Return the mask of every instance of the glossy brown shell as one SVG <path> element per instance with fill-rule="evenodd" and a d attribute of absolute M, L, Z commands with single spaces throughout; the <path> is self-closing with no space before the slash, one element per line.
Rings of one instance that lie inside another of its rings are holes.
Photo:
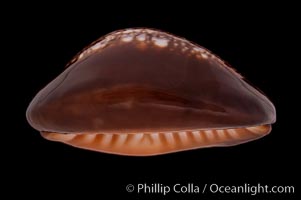
<path fill-rule="evenodd" d="M 161 31 L 148 29 L 128 29 L 114 32 L 102 37 L 78 54 L 61 74 L 38 93 L 31 103 L 27 111 L 27 119 L 34 128 L 40 131 L 45 138 L 63 142 L 79 147 L 104 152 L 128 155 L 152 155 L 203 147 L 233 145 L 256 139 L 270 132 L 270 126 L 276 119 L 275 109 L 272 103 L 261 93 L 245 82 L 241 76 L 228 66 L 219 58 L 207 50 L 184 39 Z"/>

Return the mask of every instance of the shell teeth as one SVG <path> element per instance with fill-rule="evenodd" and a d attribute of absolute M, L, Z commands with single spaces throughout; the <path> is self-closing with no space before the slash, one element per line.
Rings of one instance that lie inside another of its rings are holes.
<path fill-rule="evenodd" d="M 154 143 L 161 143 L 161 141 L 158 133 L 154 133 L 150 134 L 150 135 Z"/>
<path fill-rule="evenodd" d="M 132 144 L 136 144 L 140 142 L 143 137 L 144 134 L 142 133 L 137 133 L 139 134 L 134 134 L 132 139 L 131 142 Z"/>
<path fill-rule="evenodd" d="M 163 153 L 179 151 L 188 149 L 215 146 L 229 146 L 238 144 L 258 138 L 258 134 L 268 133 L 271 127 L 267 126 L 261 126 L 259 127 L 253 127 L 233 129 L 215 130 L 202 130 L 188 131 L 170 132 L 140 133 L 134 134 L 136 133 L 124 134 L 126 133 L 116 134 L 90 133 L 86 134 L 69 134 L 47 133 L 41 132 L 42 136 L 48 139 L 56 141 L 60 141 L 74 146 L 93 150 L 103 152 L 131 155 L 146 155 L 163 154 Z"/>
<path fill-rule="evenodd" d="M 169 145 L 170 143 L 171 145 L 175 143 L 174 137 L 172 132 L 168 132 L 164 134 L 165 137 Z"/>
<path fill-rule="evenodd" d="M 211 130 L 205 130 L 204 132 L 209 141 L 216 139 L 215 138 L 214 132 Z"/>
<path fill-rule="evenodd" d="M 192 131 L 193 139 L 194 137 L 195 141 L 199 142 L 203 142 L 203 140 L 202 135 L 200 131 Z"/>
<path fill-rule="evenodd" d="M 112 134 L 103 134 L 103 137 L 101 141 L 102 145 L 110 145 L 110 144 L 112 140 L 113 136 Z"/>
<path fill-rule="evenodd" d="M 87 143 L 91 142 L 95 140 L 96 134 L 86 134 L 83 139 L 83 141 Z"/>
<path fill-rule="evenodd" d="M 224 130 L 216 130 L 217 134 L 219 138 L 219 139 L 224 140 L 227 138 L 226 134 Z"/>
<path fill-rule="evenodd" d="M 121 134 L 119 135 L 118 135 L 115 145 L 118 146 L 120 146 L 124 144 L 127 139 L 128 135 L 129 134 Z"/>
<path fill-rule="evenodd" d="M 187 143 L 188 141 L 188 135 L 187 134 L 189 133 L 185 132 L 178 132 L 178 135 L 182 143 Z"/>
<path fill-rule="evenodd" d="M 228 129 L 227 131 L 230 136 L 231 137 L 235 139 L 240 139 L 240 137 L 236 130 L 234 129 Z"/>

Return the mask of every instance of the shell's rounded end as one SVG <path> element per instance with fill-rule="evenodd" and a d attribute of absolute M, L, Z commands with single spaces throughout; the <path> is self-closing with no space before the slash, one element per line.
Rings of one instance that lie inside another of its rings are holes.
<path fill-rule="evenodd" d="M 260 138 L 268 134 L 271 130 L 271 125 L 262 125 L 260 126 L 233 129 L 209 130 L 199 130 L 171 132 L 155 133 L 118 134 L 89 133 L 87 134 L 65 134 L 45 132 L 41 132 L 41 135 L 45 138 L 49 140 L 61 142 L 77 147 L 95 151 L 122 155 L 137 156 L 147 156 L 164 154 L 187 150 L 207 147 L 220 146 L 229 146 L 236 145 Z"/>

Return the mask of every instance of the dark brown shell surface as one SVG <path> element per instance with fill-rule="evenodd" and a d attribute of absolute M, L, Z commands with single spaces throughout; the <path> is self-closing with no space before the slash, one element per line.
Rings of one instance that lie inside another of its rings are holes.
<path fill-rule="evenodd" d="M 77 147 L 104 152 L 128 155 L 154 155 L 190 149 L 213 146 L 225 146 L 237 144 L 256 139 L 265 135 L 270 132 L 272 123 L 276 120 L 275 108 L 268 98 L 244 81 L 242 77 L 228 66 L 219 58 L 204 48 L 179 37 L 157 30 L 139 28 L 116 31 L 105 36 L 95 42 L 78 54 L 64 71 L 37 94 L 30 104 L 27 111 L 27 118 L 32 127 L 40 131 L 45 138 L 66 143 Z"/>

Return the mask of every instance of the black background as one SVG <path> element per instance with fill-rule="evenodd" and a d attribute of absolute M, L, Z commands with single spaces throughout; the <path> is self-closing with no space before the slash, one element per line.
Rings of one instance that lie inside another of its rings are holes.
<path fill-rule="evenodd" d="M 170 185 L 177 183 L 194 183 L 198 185 L 214 183 L 232 185 L 248 184 L 294 185 L 296 193 L 300 166 L 297 162 L 300 161 L 298 138 L 298 123 L 292 122 L 299 118 L 292 115 L 298 113 L 298 107 L 293 107 L 294 94 L 297 90 L 298 85 L 292 70 L 299 65 L 292 60 L 294 52 L 290 47 L 296 45 L 293 35 L 294 16 L 284 14 L 272 8 L 253 9 L 249 11 L 242 9 L 230 16 L 227 10 L 223 12 L 213 10 L 207 14 L 200 12 L 184 14 L 183 12 L 166 13 L 160 14 L 156 11 L 140 14 L 133 12 L 103 14 L 100 8 L 84 14 L 79 10 L 63 9 L 46 11 L 46 5 L 42 8 L 25 11 L 15 20 L 7 23 L 13 27 L 11 45 L 10 58 L 13 80 L 8 81 L 5 87 L 9 89 L 10 102 L 14 105 L 7 116 L 10 139 L 3 142 L 6 146 L 9 181 L 8 186 L 22 193 L 23 197 L 41 197 L 50 195 L 59 198 L 63 195 L 67 197 L 82 196 L 86 199 L 110 199 L 114 197 L 105 195 L 122 195 L 122 199 L 142 199 L 151 195 L 128 193 L 124 190 L 127 184 L 148 183 L 160 183 Z M 25 113 L 27 106 L 38 91 L 63 71 L 65 65 L 76 53 L 99 37 L 112 31 L 131 27 L 147 27 L 160 29 L 186 38 L 207 48 L 229 63 L 251 82 L 263 91 L 275 105 L 277 112 L 277 121 L 273 126 L 271 134 L 259 140 L 242 145 L 225 148 L 210 148 L 151 157 L 127 157 L 94 152 L 78 149 L 59 143 L 51 142 L 42 138 L 37 131 L 30 127 L 26 120 Z M 212 197 L 219 199 L 224 195 L 182 194 L 175 197 L 181 199 L 206 199 Z M 288 199 L 297 196 L 290 194 L 260 195 L 253 199 L 270 198 Z M 250 195 L 225 195 L 234 198 L 248 197 Z M 163 199 L 163 195 L 153 195 L 157 199 Z"/>

